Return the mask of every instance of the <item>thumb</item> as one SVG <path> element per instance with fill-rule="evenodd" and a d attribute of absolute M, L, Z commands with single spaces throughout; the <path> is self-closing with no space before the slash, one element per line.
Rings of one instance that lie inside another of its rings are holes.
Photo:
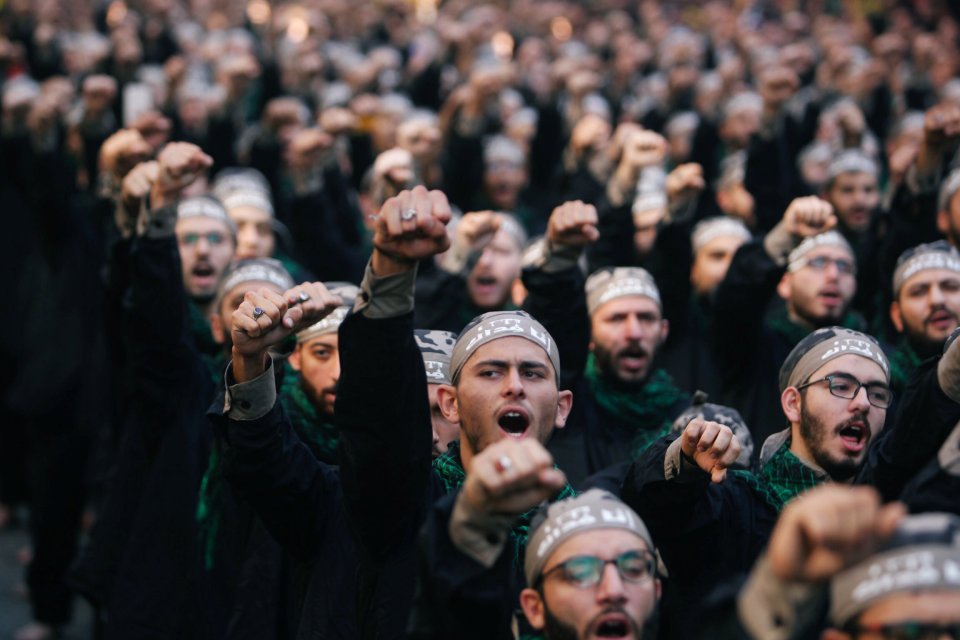
<path fill-rule="evenodd" d="M 596 226 L 592 224 L 589 224 L 584 226 L 582 231 L 584 236 L 590 241 L 593 242 L 599 239 L 600 234 Z"/>
<path fill-rule="evenodd" d="M 711 471 L 711 481 L 716 484 L 722 483 L 725 479 L 728 470 L 724 467 L 718 465 L 713 467 Z"/>

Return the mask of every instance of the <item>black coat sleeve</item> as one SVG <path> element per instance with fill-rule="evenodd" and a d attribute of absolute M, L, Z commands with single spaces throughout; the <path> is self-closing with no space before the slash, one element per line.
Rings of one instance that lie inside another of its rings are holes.
<path fill-rule="evenodd" d="M 717 289 L 714 307 L 714 340 L 718 366 L 728 375 L 739 379 L 748 374 L 753 355 L 760 342 L 766 309 L 775 293 L 777 284 L 784 273 L 784 268 L 777 266 L 765 251 L 762 240 L 754 240 L 742 246 L 733 257 L 725 278 Z"/>
<path fill-rule="evenodd" d="M 341 374 L 336 407 L 336 419 L 341 431 L 340 455 L 343 490 L 349 523 L 362 555 L 375 560 L 387 558 L 401 548 L 415 543 L 429 501 L 432 451 L 432 430 L 423 361 L 413 335 L 413 318 L 411 314 L 385 319 L 370 319 L 360 314 L 351 314 L 340 327 Z"/>
<path fill-rule="evenodd" d="M 866 462 L 858 475 L 857 484 L 870 484 L 876 487 L 885 501 L 895 500 L 899 498 L 904 488 L 921 469 L 934 458 L 949 433 L 960 420 L 960 406 L 944 394 L 937 379 L 937 364 L 940 359 L 931 359 L 921 364 L 912 376 L 898 405 L 896 416 L 891 425 L 878 438 L 876 443 L 870 448 Z"/>
<path fill-rule="evenodd" d="M 294 556 L 308 562 L 320 552 L 330 520 L 340 511 L 339 482 L 335 468 L 317 461 L 308 448 L 296 435 L 279 402 L 264 416 L 254 421 L 230 421 L 221 412 L 222 400 L 217 402 L 210 416 L 216 432 L 225 444 L 223 463 L 225 476 L 253 507 L 271 534 Z"/>

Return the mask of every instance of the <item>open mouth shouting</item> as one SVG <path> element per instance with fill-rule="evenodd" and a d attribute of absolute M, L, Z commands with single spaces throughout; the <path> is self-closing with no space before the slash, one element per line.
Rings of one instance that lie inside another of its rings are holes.
<path fill-rule="evenodd" d="M 517 439 L 521 439 L 525 437 L 531 422 L 529 414 L 524 408 L 510 406 L 502 408 L 498 414 L 497 421 L 498 426 L 505 436 Z"/>
<path fill-rule="evenodd" d="M 627 614 L 621 611 L 615 611 L 602 614 L 596 618 L 591 626 L 591 632 L 587 637 L 620 639 L 625 638 L 638 638 L 639 634 L 634 623 Z"/>
<path fill-rule="evenodd" d="M 191 271 L 191 276 L 196 286 L 203 289 L 210 289 L 216 286 L 217 282 L 216 272 L 211 264 L 204 262 L 200 262 L 195 265 Z"/>
<path fill-rule="evenodd" d="M 852 454 L 860 454 L 866 447 L 870 437 L 870 432 L 868 422 L 863 418 L 855 418 L 842 425 L 837 432 L 840 438 L 846 452 Z"/>

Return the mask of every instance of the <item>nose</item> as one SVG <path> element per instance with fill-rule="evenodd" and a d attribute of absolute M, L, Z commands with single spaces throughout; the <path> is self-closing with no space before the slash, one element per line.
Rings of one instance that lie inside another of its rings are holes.
<path fill-rule="evenodd" d="M 492 263 L 493 255 L 492 249 L 488 246 L 483 249 L 477 262 L 477 265 L 489 266 Z"/>
<path fill-rule="evenodd" d="M 638 341 L 643 338 L 644 334 L 642 323 L 634 315 L 629 315 L 626 320 L 624 328 L 627 339 L 635 341 Z"/>
<path fill-rule="evenodd" d="M 945 299 L 943 292 L 939 285 L 934 284 L 934 285 L 930 287 L 929 294 L 931 304 L 936 305 L 942 305 Z"/>
<path fill-rule="evenodd" d="M 613 563 L 608 563 L 604 567 L 600 583 L 597 586 L 596 596 L 599 603 L 610 604 L 622 603 L 626 601 L 626 595 L 625 586 L 617 568 Z"/>
<path fill-rule="evenodd" d="M 238 233 L 238 245 L 245 249 L 251 249 L 256 247 L 257 243 L 257 231 L 249 226 L 242 226 Z"/>
<path fill-rule="evenodd" d="M 852 407 L 856 407 L 857 412 L 864 412 L 869 410 L 872 405 L 869 403 L 867 388 L 862 385 L 857 391 L 856 395 L 850 401 Z"/>
<path fill-rule="evenodd" d="M 511 367 L 507 371 L 503 379 L 503 383 L 502 392 L 504 396 L 511 397 L 523 397 L 525 393 L 519 369 L 515 367 Z"/>

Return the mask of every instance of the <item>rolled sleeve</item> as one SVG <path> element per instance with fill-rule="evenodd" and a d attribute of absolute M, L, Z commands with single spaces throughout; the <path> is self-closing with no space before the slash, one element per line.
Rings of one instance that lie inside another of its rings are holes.
<path fill-rule="evenodd" d="M 224 405 L 224 413 L 229 419 L 237 421 L 251 421 L 260 419 L 270 411 L 276 402 L 277 394 L 272 358 L 269 363 L 264 373 L 249 381 L 241 383 L 233 383 L 232 364 L 228 365 L 225 375 L 226 391 Z"/>

